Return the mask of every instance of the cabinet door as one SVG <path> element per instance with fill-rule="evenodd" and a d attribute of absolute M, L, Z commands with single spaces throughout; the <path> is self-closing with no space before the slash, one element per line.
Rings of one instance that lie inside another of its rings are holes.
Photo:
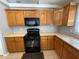
<path fill-rule="evenodd" d="M 40 10 L 39 13 L 40 21 L 40 25 L 43 25 L 41 26 L 46 25 L 47 25 L 46 14 L 46 10 Z"/>
<path fill-rule="evenodd" d="M 76 15 L 77 7 L 75 3 L 71 3 L 69 4 L 65 6 L 64 5 L 63 17 L 63 25 L 68 26 L 73 26 L 75 21 Z"/>
<path fill-rule="evenodd" d="M 62 25 L 63 13 L 63 9 L 55 9 L 54 12 L 54 25 Z"/>
<path fill-rule="evenodd" d="M 54 40 L 53 36 L 48 36 L 48 49 L 54 49 Z"/>
<path fill-rule="evenodd" d="M 77 6 L 75 5 L 70 5 L 69 16 L 67 26 L 73 26 L 75 22 L 76 18 Z"/>
<path fill-rule="evenodd" d="M 15 39 L 16 51 L 19 52 L 24 51 L 24 42 L 23 37 L 15 37 Z"/>
<path fill-rule="evenodd" d="M 39 18 L 39 15 L 37 10 L 25 10 L 24 13 L 24 18 L 30 18 L 28 17 L 32 18 L 31 17 L 35 18 Z"/>
<path fill-rule="evenodd" d="M 54 25 L 53 21 L 54 22 L 53 20 L 54 14 L 53 10 L 47 10 L 46 14 L 47 24 L 48 25 Z"/>
<path fill-rule="evenodd" d="M 11 52 L 16 52 L 15 42 L 14 37 L 6 37 L 5 39 L 7 46 L 8 51 Z"/>
<path fill-rule="evenodd" d="M 69 13 L 69 7 L 70 9 L 69 5 L 68 5 L 64 7 L 63 16 L 63 23 L 61 24 L 66 25 L 67 25 Z"/>
<path fill-rule="evenodd" d="M 75 57 L 71 52 L 64 48 L 63 47 L 63 52 L 62 59 L 79 59 Z"/>
<path fill-rule="evenodd" d="M 11 26 L 16 26 L 16 22 L 15 11 L 11 10 L 6 10 L 7 17 L 8 25 Z"/>
<path fill-rule="evenodd" d="M 18 11 L 20 10 L 16 11 L 16 15 L 15 13 L 16 18 L 16 22 L 17 26 L 23 26 L 24 24 L 24 16 L 23 11 Z"/>
<path fill-rule="evenodd" d="M 61 41 L 62 40 L 56 37 L 55 38 L 55 50 L 59 57 L 61 58 L 62 56 L 63 44 L 63 42 Z"/>
<path fill-rule="evenodd" d="M 41 49 L 48 49 L 48 44 L 47 37 L 42 36 L 41 39 L 40 43 L 41 47 Z"/>

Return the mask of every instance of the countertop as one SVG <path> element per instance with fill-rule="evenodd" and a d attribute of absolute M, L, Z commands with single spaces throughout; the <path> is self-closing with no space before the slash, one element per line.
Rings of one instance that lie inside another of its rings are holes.
<path fill-rule="evenodd" d="M 79 50 L 79 39 L 75 38 L 71 36 L 59 33 L 56 33 L 55 35 L 60 38 L 62 38 L 60 39 L 69 44 L 70 44 L 70 45 L 78 50 Z"/>
<path fill-rule="evenodd" d="M 23 37 L 28 33 L 24 31 L 25 32 L 21 31 L 18 31 L 20 32 L 15 32 L 3 35 L 5 36 L 3 37 Z M 51 36 L 56 34 L 52 32 L 40 32 L 40 36 Z"/>
<path fill-rule="evenodd" d="M 40 36 L 52 36 L 56 35 L 58 37 L 62 39 L 60 40 L 62 40 L 69 44 L 73 47 L 77 49 L 78 51 L 79 49 L 79 39 L 73 37 L 65 34 L 59 33 L 47 32 L 40 32 Z M 16 32 L 7 34 L 3 37 L 24 37 L 27 32 L 25 32 L 19 31 L 21 32 Z"/>

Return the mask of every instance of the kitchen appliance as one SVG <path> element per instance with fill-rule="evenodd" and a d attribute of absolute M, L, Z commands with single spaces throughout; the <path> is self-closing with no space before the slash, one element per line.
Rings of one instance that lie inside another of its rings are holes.
<path fill-rule="evenodd" d="M 25 26 L 39 26 L 40 25 L 40 21 L 39 18 L 26 18 L 24 19 L 25 21 Z"/>
<path fill-rule="evenodd" d="M 30 53 L 31 51 L 31 53 L 36 52 L 40 52 L 40 38 L 39 29 L 35 28 L 30 28 L 32 29 L 27 29 L 27 33 L 24 38 L 25 51 L 26 53 Z"/>

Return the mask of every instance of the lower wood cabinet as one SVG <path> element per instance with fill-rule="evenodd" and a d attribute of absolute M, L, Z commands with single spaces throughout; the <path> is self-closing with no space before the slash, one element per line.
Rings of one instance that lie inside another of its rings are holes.
<path fill-rule="evenodd" d="M 7 46 L 8 51 L 11 52 L 15 52 L 16 50 L 16 46 L 15 48 L 16 44 L 15 46 L 15 41 L 13 37 L 6 37 L 5 39 Z"/>
<path fill-rule="evenodd" d="M 64 48 L 63 49 L 62 59 L 79 59 L 71 53 L 74 51 L 71 52 Z"/>
<path fill-rule="evenodd" d="M 23 37 L 16 37 L 15 39 L 16 51 L 20 52 L 18 51 L 24 51 L 24 42 Z"/>
<path fill-rule="evenodd" d="M 55 50 L 57 54 L 60 58 L 62 58 L 62 54 L 63 46 L 63 42 L 60 38 L 56 37 L 55 38 Z"/>
<path fill-rule="evenodd" d="M 44 49 L 48 49 L 47 45 L 48 45 L 47 41 L 47 37 L 46 36 L 42 36 L 41 39 L 40 43 L 42 51 Z"/>
<path fill-rule="evenodd" d="M 24 51 L 24 46 L 23 37 L 7 37 L 5 38 L 7 46 L 9 52 L 15 52 Z"/>
<path fill-rule="evenodd" d="M 41 46 L 42 51 L 44 49 L 45 50 L 49 49 L 53 49 L 54 47 L 54 41 L 53 36 L 41 36 L 40 44 Z"/>
<path fill-rule="evenodd" d="M 79 51 L 78 50 L 74 48 L 70 45 L 58 37 L 56 36 L 54 37 L 55 39 L 55 50 L 60 59 L 79 59 Z"/>
<path fill-rule="evenodd" d="M 48 38 L 48 49 L 52 50 L 53 48 L 54 50 L 54 38 L 55 37 L 51 36 L 46 37 Z"/>
<path fill-rule="evenodd" d="M 63 51 L 62 58 L 63 59 L 79 59 L 79 51 L 78 50 L 74 48 L 70 45 L 65 42 L 64 43 Z"/>

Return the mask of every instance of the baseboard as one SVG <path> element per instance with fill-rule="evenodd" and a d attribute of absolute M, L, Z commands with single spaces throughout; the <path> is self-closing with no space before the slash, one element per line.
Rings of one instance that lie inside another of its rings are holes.
<path fill-rule="evenodd" d="M 7 54 L 3 54 L 3 56 L 8 56 L 9 54 L 9 52 L 5 53 Z"/>

